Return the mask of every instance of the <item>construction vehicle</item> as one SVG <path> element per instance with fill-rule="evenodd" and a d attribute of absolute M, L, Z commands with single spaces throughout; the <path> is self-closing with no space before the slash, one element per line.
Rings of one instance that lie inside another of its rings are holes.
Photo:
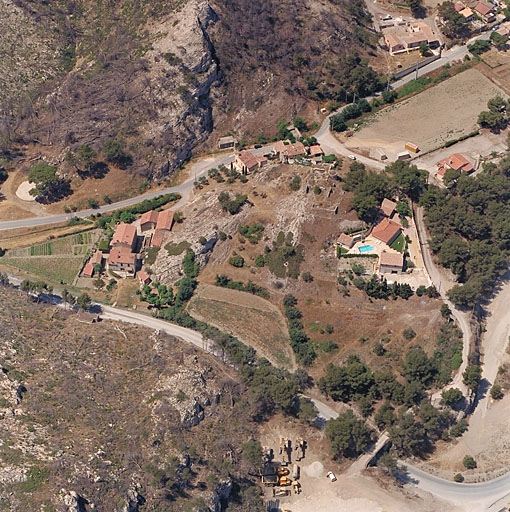
<path fill-rule="evenodd" d="M 278 475 L 281 476 L 286 476 L 290 474 L 290 470 L 288 468 L 284 467 L 279 467 L 278 470 Z"/>
<path fill-rule="evenodd" d="M 292 492 L 288 489 L 273 489 L 273 497 L 278 497 L 289 496 L 291 493 Z"/>
<path fill-rule="evenodd" d="M 261 479 L 264 486 L 277 486 L 279 483 L 279 479 L 278 475 L 262 475 Z"/>
<path fill-rule="evenodd" d="M 300 475 L 300 469 L 298 465 L 296 464 L 293 465 L 292 478 L 295 480 L 299 479 Z"/>
<path fill-rule="evenodd" d="M 288 439 L 284 437 L 280 437 L 280 443 L 279 452 L 282 456 L 282 465 L 284 466 L 288 465 L 291 461 L 291 451 L 292 451 L 290 438 Z"/>
<path fill-rule="evenodd" d="M 279 481 L 279 485 L 282 486 L 291 486 L 292 484 L 292 480 L 286 476 L 281 476 Z"/>
<path fill-rule="evenodd" d="M 293 484 L 294 493 L 296 494 L 300 494 L 301 490 L 301 486 L 299 481 L 295 480 L 294 479 L 292 486 Z"/>
<path fill-rule="evenodd" d="M 297 438 L 296 440 L 296 444 L 295 449 L 297 452 L 296 461 L 300 461 L 305 457 L 306 443 L 302 438 Z"/>

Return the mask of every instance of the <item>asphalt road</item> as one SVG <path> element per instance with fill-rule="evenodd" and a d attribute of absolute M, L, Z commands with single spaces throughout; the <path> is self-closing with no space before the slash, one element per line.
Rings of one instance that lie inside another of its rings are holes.
<path fill-rule="evenodd" d="M 501 499 L 510 495 L 510 473 L 494 480 L 476 484 L 458 484 L 448 480 L 444 480 L 424 472 L 406 463 L 409 484 L 414 485 L 440 498 L 465 506 L 465 510 L 471 512 L 501 510 L 493 507 L 502 505 Z M 167 333 L 214 355 L 218 356 L 213 344 L 204 338 L 200 333 L 171 323 L 129 310 L 125 310 L 108 306 L 99 305 L 102 310 L 101 317 L 105 320 L 117 321 L 139 325 Z M 352 475 L 359 473 L 388 439 L 384 433 L 378 440 L 373 450 L 363 455 L 348 469 L 348 473 Z M 314 398 L 310 398 L 319 411 L 319 417 L 326 421 L 337 417 L 338 413 L 328 405 Z M 41 299 L 54 305 L 63 306 L 59 294 L 55 291 L 53 295 L 42 295 Z M 19 277 L 9 275 L 12 284 L 18 286 L 21 281 Z"/>
<path fill-rule="evenodd" d="M 209 170 L 218 166 L 230 164 L 234 159 L 234 154 L 222 154 L 206 157 L 199 160 L 192 165 L 189 172 L 189 178 L 181 184 L 176 186 L 150 192 L 134 197 L 102 206 L 96 209 L 89 209 L 70 214 L 62 214 L 0 222 L 0 230 L 46 225 L 68 221 L 73 217 L 86 218 L 94 214 L 101 213 L 105 213 L 135 205 L 147 199 L 151 199 L 164 194 L 173 193 L 179 193 L 182 197 L 178 204 L 178 208 L 187 202 L 192 191 L 194 181 L 202 176 L 206 176 Z M 273 146 L 265 146 L 261 148 L 253 150 L 254 153 L 261 154 L 270 150 Z"/>
<path fill-rule="evenodd" d="M 417 207 L 415 218 L 420 245 L 425 267 L 430 277 L 432 282 L 439 292 L 443 301 L 447 304 L 463 334 L 463 344 L 462 363 L 452 382 L 445 389 L 455 387 L 461 390 L 466 398 L 469 393 L 467 386 L 463 383 L 462 374 L 467 366 L 470 346 L 472 338 L 472 332 L 470 324 L 470 314 L 459 310 L 454 305 L 448 298 L 446 294 L 448 288 L 448 284 L 443 277 L 434 263 L 427 239 L 422 207 Z M 440 391 L 433 397 L 433 401 L 440 399 Z"/>

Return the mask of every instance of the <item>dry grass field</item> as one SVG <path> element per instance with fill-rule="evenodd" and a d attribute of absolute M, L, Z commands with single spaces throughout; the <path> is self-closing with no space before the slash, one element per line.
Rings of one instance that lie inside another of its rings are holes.
<path fill-rule="evenodd" d="M 477 69 L 469 69 L 404 101 L 381 110 L 367 119 L 365 125 L 346 143 L 348 147 L 368 151 L 378 148 L 386 150 L 389 158 L 395 158 L 397 153 L 404 150 L 405 142 L 410 141 L 418 144 L 422 152 L 433 150 L 443 146 L 447 140 L 456 139 L 477 129 L 477 118 L 480 112 L 486 108 L 487 101 L 497 95 L 506 96 L 504 92 Z"/>
<path fill-rule="evenodd" d="M 200 285 L 189 305 L 189 313 L 196 318 L 207 322 L 237 337 L 242 341 L 255 348 L 259 354 L 277 365 L 290 369 L 294 369 L 295 365 L 285 320 L 279 309 L 265 299 L 247 293 L 209 285 Z"/>

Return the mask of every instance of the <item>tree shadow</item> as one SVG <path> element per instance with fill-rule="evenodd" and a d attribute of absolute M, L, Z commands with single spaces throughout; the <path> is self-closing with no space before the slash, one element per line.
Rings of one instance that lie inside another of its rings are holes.
<path fill-rule="evenodd" d="M 477 407 L 479 402 L 486 397 L 490 387 L 491 387 L 491 384 L 487 379 L 483 378 L 480 382 L 477 392 L 473 401 L 470 407 L 470 412 L 473 412 L 476 408 Z"/>
<path fill-rule="evenodd" d="M 84 170 L 78 170 L 78 175 L 83 179 L 89 178 L 98 179 L 103 179 L 109 171 L 108 165 L 104 162 L 94 162 L 88 169 Z"/>

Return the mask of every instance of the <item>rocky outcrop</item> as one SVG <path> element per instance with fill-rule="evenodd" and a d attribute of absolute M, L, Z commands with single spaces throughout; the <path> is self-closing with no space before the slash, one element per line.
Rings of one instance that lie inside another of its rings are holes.
<path fill-rule="evenodd" d="M 154 414 L 158 416 L 158 411 L 163 409 L 161 405 L 166 404 L 178 412 L 182 426 L 189 428 L 196 425 L 205 418 L 205 408 L 218 401 L 219 397 L 218 393 L 206 379 L 208 369 L 200 364 L 196 356 L 189 356 L 185 358 L 184 363 L 175 373 L 165 376 L 161 376 L 155 388 L 154 393 L 161 398 L 154 401 L 152 405 Z"/>

